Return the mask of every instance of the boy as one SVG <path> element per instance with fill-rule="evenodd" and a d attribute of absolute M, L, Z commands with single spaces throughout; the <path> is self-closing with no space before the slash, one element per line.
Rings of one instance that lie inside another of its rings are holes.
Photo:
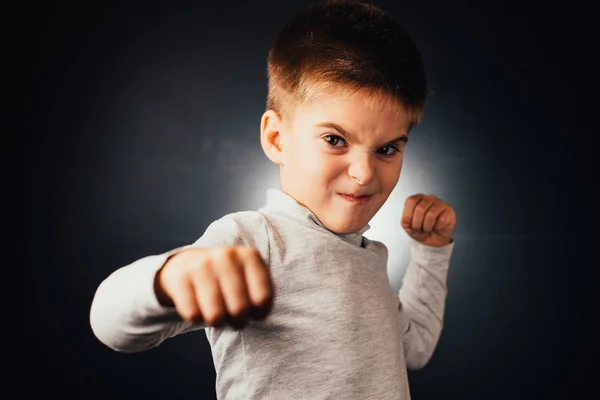
<path fill-rule="evenodd" d="M 261 209 L 230 214 L 212 223 L 193 245 L 141 259 L 112 273 L 98 288 L 90 312 L 91 327 L 99 340 L 116 351 L 137 352 L 157 346 L 167 339 L 193 330 L 204 329 L 211 346 L 217 375 L 216 390 L 220 399 L 410 399 L 406 368 L 420 369 L 428 362 L 438 342 L 443 322 L 447 272 L 453 245 L 452 236 L 456 222 L 454 209 L 435 196 L 413 195 L 405 202 L 402 225 L 412 238 L 411 259 L 399 295 L 393 292 L 387 276 L 387 250 L 384 244 L 362 237 L 371 219 L 387 199 L 399 179 L 408 131 L 420 121 L 426 98 L 426 79 L 419 53 L 406 33 L 378 8 L 357 2 L 332 1 L 314 4 L 294 17 L 281 31 L 268 56 L 269 90 L 266 111 L 261 118 L 261 144 L 267 157 L 279 167 L 281 188 L 267 191 L 267 204 Z"/>

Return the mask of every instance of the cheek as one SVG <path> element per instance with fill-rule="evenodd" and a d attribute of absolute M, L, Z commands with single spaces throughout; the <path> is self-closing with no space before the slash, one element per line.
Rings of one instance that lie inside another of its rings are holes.
<path fill-rule="evenodd" d="M 381 169 L 380 178 L 381 183 L 386 192 L 391 192 L 396 185 L 399 179 L 402 166 L 402 163 L 394 163 L 392 164 L 387 164 Z"/>
<path fill-rule="evenodd" d="M 299 170 L 304 169 L 305 164 L 310 164 L 313 153 L 309 147 L 309 143 L 298 134 L 294 133 L 288 137 L 285 145 L 284 154 L 284 158 L 285 162 L 288 166 L 293 167 L 293 170 Z"/>
<path fill-rule="evenodd" d="M 341 158 L 329 153 L 319 141 L 314 139 L 312 140 L 307 140 L 297 143 L 294 155 L 294 164 L 300 166 L 304 174 L 308 176 L 313 175 L 314 177 L 333 174 L 340 169 Z"/>
<path fill-rule="evenodd" d="M 313 161 L 313 165 L 311 167 L 314 172 L 315 178 L 319 177 L 323 180 L 331 181 L 341 176 L 348 174 L 348 161 L 344 155 L 332 154 L 326 150 L 321 149 L 316 153 L 317 155 Z"/>

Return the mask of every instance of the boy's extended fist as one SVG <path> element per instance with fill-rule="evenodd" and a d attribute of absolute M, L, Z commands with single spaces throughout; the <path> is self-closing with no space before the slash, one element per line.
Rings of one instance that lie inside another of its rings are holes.
<path fill-rule="evenodd" d="M 437 247 L 445 246 L 452 242 L 452 237 L 456 224 L 456 215 L 454 209 L 442 200 L 433 195 L 425 195 L 421 193 L 410 196 L 406 201 L 401 223 L 406 232 L 415 240 L 425 245 Z"/>
<path fill-rule="evenodd" d="M 274 292 L 273 283 L 267 268 L 258 251 L 249 247 L 221 247 L 219 248 L 190 248 L 171 257 L 157 274 L 155 280 L 155 292 L 160 303 L 166 306 L 175 307 L 181 317 L 186 320 L 211 326 L 229 325 L 236 329 L 242 329 L 249 319 L 264 319 L 270 311 L 273 302 Z"/>

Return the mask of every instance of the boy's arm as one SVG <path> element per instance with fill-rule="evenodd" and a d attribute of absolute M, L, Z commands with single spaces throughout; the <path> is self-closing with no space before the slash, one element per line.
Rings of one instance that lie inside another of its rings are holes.
<path fill-rule="evenodd" d="M 90 309 L 90 324 L 94 334 L 103 344 L 116 351 L 128 353 L 143 351 L 158 345 L 168 338 L 190 331 L 203 328 L 203 326 L 192 324 L 180 318 L 175 308 L 162 306 L 159 302 L 154 289 L 154 282 L 156 274 L 169 258 L 185 247 L 162 254 L 144 257 L 116 270 L 105 279 L 96 290 Z"/>
<path fill-rule="evenodd" d="M 407 367 L 414 370 L 422 368 L 427 364 L 434 352 L 442 331 L 447 291 L 447 275 L 454 242 L 442 247 L 428 246 L 411 239 L 411 258 L 399 292 L 399 309 L 404 331 L 403 343 Z"/>
<path fill-rule="evenodd" d="M 258 249 L 263 256 L 266 252 L 265 239 L 261 233 L 265 231 L 263 220 L 253 214 L 240 214 L 226 216 L 212 223 L 201 237 L 192 245 L 182 247 L 163 254 L 144 257 L 116 270 L 105 279 L 96 290 L 90 309 L 90 325 L 95 336 L 104 344 L 115 351 L 132 353 L 146 350 L 158 346 L 167 339 L 187 332 L 202 329 L 206 326 L 185 321 L 179 315 L 174 307 L 165 307 L 159 303 L 154 287 L 156 274 L 171 256 L 189 247 L 208 247 L 249 245 Z"/>

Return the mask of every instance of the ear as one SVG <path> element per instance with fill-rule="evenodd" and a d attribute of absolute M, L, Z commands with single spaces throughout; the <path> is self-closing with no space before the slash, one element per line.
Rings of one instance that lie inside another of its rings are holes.
<path fill-rule="evenodd" d="M 281 165 L 283 160 L 282 154 L 283 150 L 282 145 L 282 130 L 283 126 L 281 117 L 273 110 L 267 110 L 263 115 L 261 119 L 261 145 L 267 157 L 275 164 Z"/>

